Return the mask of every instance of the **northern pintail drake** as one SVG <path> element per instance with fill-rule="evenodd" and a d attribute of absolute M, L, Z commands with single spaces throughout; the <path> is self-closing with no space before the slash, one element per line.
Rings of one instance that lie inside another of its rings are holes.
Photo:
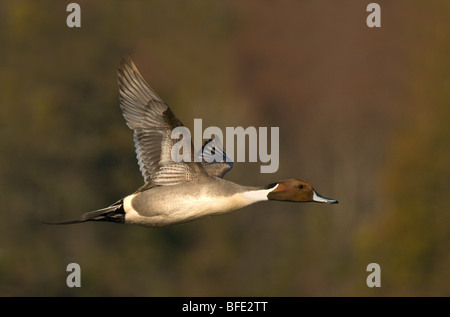
<path fill-rule="evenodd" d="M 64 224 L 81 223 L 91 221 L 102 221 L 141 225 L 148 227 L 160 227 L 192 221 L 202 217 L 227 213 L 257 202 L 272 200 L 296 202 L 314 202 L 330 204 L 338 203 L 337 200 L 325 198 L 318 194 L 308 182 L 296 179 L 284 180 L 261 187 L 242 186 L 222 178 L 234 166 L 229 162 L 218 162 L 204 159 L 200 162 L 174 162 L 171 157 L 172 146 L 178 141 L 171 138 L 172 130 L 183 125 L 166 104 L 145 81 L 130 58 L 123 58 L 118 69 L 118 81 L 120 96 L 120 106 L 128 127 L 134 131 L 134 141 L 139 165 L 145 184 L 136 191 L 108 207 L 83 214 L 79 220 L 60 223 Z M 226 156 L 221 147 L 212 140 L 204 146 L 214 147 L 213 151 L 220 151 Z"/>

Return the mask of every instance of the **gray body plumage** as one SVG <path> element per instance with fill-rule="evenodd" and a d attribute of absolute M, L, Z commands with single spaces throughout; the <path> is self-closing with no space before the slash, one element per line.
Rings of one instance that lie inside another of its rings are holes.
<path fill-rule="evenodd" d="M 125 215 L 125 223 L 136 223 L 148 226 L 162 226 L 191 221 L 209 215 L 215 215 L 228 212 L 245 206 L 254 202 L 244 196 L 245 192 L 261 189 L 257 187 L 244 186 L 216 177 L 207 176 L 197 181 L 190 182 L 187 187 L 185 183 L 168 186 L 159 186 L 140 192 L 130 195 L 125 204 L 127 209 L 130 208 Z"/>

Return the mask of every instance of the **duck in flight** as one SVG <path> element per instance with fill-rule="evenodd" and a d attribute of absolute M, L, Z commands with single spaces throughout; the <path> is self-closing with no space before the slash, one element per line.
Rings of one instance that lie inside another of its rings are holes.
<path fill-rule="evenodd" d="M 128 127 L 134 131 L 134 140 L 138 163 L 145 182 L 138 190 L 108 207 L 83 214 L 78 220 L 59 223 L 57 224 L 68 224 L 99 221 L 141 225 L 148 227 L 160 227 L 192 221 L 202 217 L 227 213 L 257 202 L 271 200 L 298 202 L 314 202 L 330 204 L 337 204 L 337 200 L 325 198 L 318 194 L 310 184 L 302 180 L 290 179 L 259 187 L 243 186 L 222 178 L 234 166 L 228 160 L 220 162 L 208 160 L 203 156 L 201 162 L 175 162 L 171 156 L 172 146 L 179 140 L 171 138 L 172 130 L 183 125 L 166 104 L 145 81 L 130 58 L 123 58 L 118 69 L 118 81 L 120 96 L 120 106 Z M 226 157 L 220 145 L 211 140 L 205 144 L 203 153 L 222 153 Z M 191 153 L 194 153 L 191 143 Z"/>

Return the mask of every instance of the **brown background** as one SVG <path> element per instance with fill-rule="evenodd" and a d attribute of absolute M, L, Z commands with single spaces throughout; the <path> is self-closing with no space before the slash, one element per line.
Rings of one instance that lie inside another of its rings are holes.
<path fill-rule="evenodd" d="M 0 290 L 2 296 L 415 296 L 450 295 L 450 244 L 448 202 L 449 195 L 450 11 L 449 1 L 377 1 L 381 7 L 381 28 L 367 28 L 367 1 L 80 1 L 82 28 L 73 29 L 66 27 L 66 1 L 1 1 L 0 5 Z M 143 185 L 133 149 L 132 133 L 127 127 L 119 109 L 116 70 L 123 54 L 131 54 L 144 77 L 190 129 L 194 118 L 203 118 L 203 126 L 280 127 L 280 168 L 276 174 L 259 174 L 260 163 L 238 163 L 225 178 L 242 184 L 261 185 L 289 177 L 309 180 L 323 196 L 339 199 L 340 205 L 298 204 L 271 202 L 254 205 L 235 213 L 163 229 L 154 229 L 98 223 L 59 227 L 41 225 L 39 221 L 73 220 L 83 212 L 107 206 Z M 66 266 L 73 261 L 81 266 L 82 288 L 73 289 L 66 287 Z M 373 261 L 381 266 L 382 288 L 366 287 L 366 266 Z"/>

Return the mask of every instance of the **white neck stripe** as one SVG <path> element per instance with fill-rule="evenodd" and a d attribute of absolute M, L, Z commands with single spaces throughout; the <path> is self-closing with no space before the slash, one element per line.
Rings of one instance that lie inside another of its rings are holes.
<path fill-rule="evenodd" d="M 268 200 L 268 199 L 267 195 L 278 187 L 278 183 L 272 188 L 260 190 L 253 190 L 245 192 L 242 193 L 242 196 L 250 202 L 255 202 Z"/>

